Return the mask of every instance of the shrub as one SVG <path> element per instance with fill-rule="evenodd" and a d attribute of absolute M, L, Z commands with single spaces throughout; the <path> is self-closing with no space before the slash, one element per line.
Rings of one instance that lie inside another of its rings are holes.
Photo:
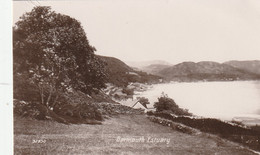
<path fill-rule="evenodd" d="M 59 94 L 61 95 L 60 96 L 59 100 L 52 110 L 43 105 L 39 103 L 35 102 L 29 102 L 17 100 L 14 100 L 14 114 L 24 117 L 28 117 L 40 120 L 45 120 L 47 119 L 56 121 L 61 123 L 72 124 L 78 124 L 82 123 L 91 124 L 99 124 L 101 123 L 96 121 L 102 121 L 103 119 L 102 115 L 96 104 L 94 103 L 90 96 L 87 95 L 79 91 L 73 91 L 75 92 Z"/>
<path fill-rule="evenodd" d="M 176 115 L 182 115 L 191 116 L 192 114 L 188 112 L 188 110 L 180 108 L 175 102 L 175 101 L 167 96 L 168 95 L 162 94 L 162 96 L 158 98 L 158 102 L 155 102 L 154 107 L 154 109 L 155 107 L 157 112 L 166 112 L 164 111 L 172 113 Z"/>
<path fill-rule="evenodd" d="M 62 104 L 58 104 L 54 109 L 54 111 L 60 115 L 64 115 L 66 116 L 75 118 L 79 120 L 90 119 L 97 120 L 101 120 L 103 119 L 100 112 L 99 112 L 97 107 L 92 98 L 88 95 L 79 91 L 74 91 L 74 92 L 63 94 L 63 98 L 61 98 Z"/>
<path fill-rule="evenodd" d="M 28 102 L 37 102 L 42 99 L 40 97 L 38 88 L 30 82 L 30 81 L 26 75 L 15 75 L 13 81 L 13 96 L 15 99 L 22 100 Z"/>

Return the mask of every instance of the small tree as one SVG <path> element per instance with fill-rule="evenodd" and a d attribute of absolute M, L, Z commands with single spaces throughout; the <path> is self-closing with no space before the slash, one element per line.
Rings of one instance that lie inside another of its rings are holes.
<path fill-rule="evenodd" d="M 188 110 L 180 108 L 175 102 L 173 99 L 169 98 L 166 94 L 162 94 L 162 96 L 158 98 L 158 102 L 155 102 L 154 107 L 155 109 L 156 107 L 156 111 L 159 112 L 167 111 L 174 114 L 179 115 L 186 115 L 191 116 L 191 113 L 188 112 Z"/>

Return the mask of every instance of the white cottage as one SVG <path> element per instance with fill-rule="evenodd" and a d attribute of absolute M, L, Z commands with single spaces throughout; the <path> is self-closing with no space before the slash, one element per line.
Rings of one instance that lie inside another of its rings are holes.
<path fill-rule="evenodd" d="M 138 101 L 139 102 L 135 102 L 131 107 L 135 109 L 144 109 L 144 112 L 150 111 L 150 110 L 154 111 L 156 109 L 147 107 L 147 105 L 146 104 L 142 104 Z"/>

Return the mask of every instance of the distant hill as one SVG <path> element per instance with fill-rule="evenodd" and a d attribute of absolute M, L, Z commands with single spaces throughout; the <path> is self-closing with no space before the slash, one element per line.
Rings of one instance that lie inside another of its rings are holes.
<path fill-rule="evenodd" d="M 158 75 L 159 73 L 158 72 L 164 69 L 171 67 L 173 65 L 159 64 L 152 64 L 148 66 L 146 66 L 141 68 L 141 70 L 151 74 Z"/>
<path fill-rule="evenodd" d="M 125 63 L 134 68 L 139 68 L 137 69 L 144 70 L 142 69 L 148 66 L 156 64 L 157 65 L 168 65 L 170 66 L 171 64 L 165 61 L 161 60 L 153 60 L 149 61 L 138 61 L 140 62 L 136 61 L 130 61 Z"/>
<path fill-rule="evenodd" d="M 157 75 L 161 76 L 168 80 L 183 81 L 199 81 L 203 80 L 210 81 L 233 80 L 247 80 L 260 79 L 260 76 L 251 72 L 237 68 L 231 66 L 227 64 L 223 64 L 215 62 L 207 61 L 197 62 L 199 63 L 191 62 L 184 62 L 158 71 Z"/>
<path fill-rule="evenodd" d="M 230 61 L 223 63 L 226 64 L 227 64 L 233 67 L 237 68 L 250 72 L 257 74 L 260 74 L 260 61 L 258 60 L 254 60 L 250 61 Z"/>
<path fill-rule="evenodd" d="M 129 66 L 120 60 L 112 57 L 98 56 L 100 58 L 107 64 L 105 68 L 108 76 L 108 82 L 112 83 L 118 86 L 126 86 L 129 82 L 133 82 L 148 83 L 158 82 L 160 78 L 167 80 L 192 82 L 193 81 L 221 81 L 244 80 L 260 80 L 260 61 L 257 60 L 253 61 L 229 61 L 224 63 L 220 63 L 211 61 L 202 61 L 197 63 L 193 62 L 185 62 L 174 65 L 168 63 L 163 61 L 149 61 L 139 64 L 139 68 L 133 68 Z M 143 65 L 151 63 L 150 65 L 140 67 L 140 65 Z"/>
<path fill-rule="evenodd" d="M 115 84 L 117 86 L 128 86 L 126 85 L 130 82 L 151 83 L 158 82 L 161 77 L 149 74 L 146 73 L 141 71 L 137 71 L 130 67 L 120 60 L 116 58 L 112 57 L 100 56 L 98 56 L 100 59 L 106 63 L 105 69 L 108 76 L 108 82 L 111 83 Z"/>

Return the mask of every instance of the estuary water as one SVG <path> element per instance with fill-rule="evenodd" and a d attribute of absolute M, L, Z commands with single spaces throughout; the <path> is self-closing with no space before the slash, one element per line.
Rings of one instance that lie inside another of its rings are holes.
<path fill-rule="evenodd" d="M 240 120 L 247 121 L 247 123 L 255 123 L 260 124 L 260 81 L 231 81 L 227 82 L 203 82 L 181 83 L 174 82 L 165 84 L 155 84 L 152 88 L 140 93 L 136 95 L 136 97 L 140 96 L 148 98 L 151 104 L 150 103 L 149 107 L 153 107 L 153 103 L 157 101 L 157 98 L 161 96 L 162 92 L 167 95 L 171 98 L 182 108 L 188 109 L 192 113 L 198 116 L 214 118 L 217 118 L 225 120 L 230 120 L 235 119 Z"/>

